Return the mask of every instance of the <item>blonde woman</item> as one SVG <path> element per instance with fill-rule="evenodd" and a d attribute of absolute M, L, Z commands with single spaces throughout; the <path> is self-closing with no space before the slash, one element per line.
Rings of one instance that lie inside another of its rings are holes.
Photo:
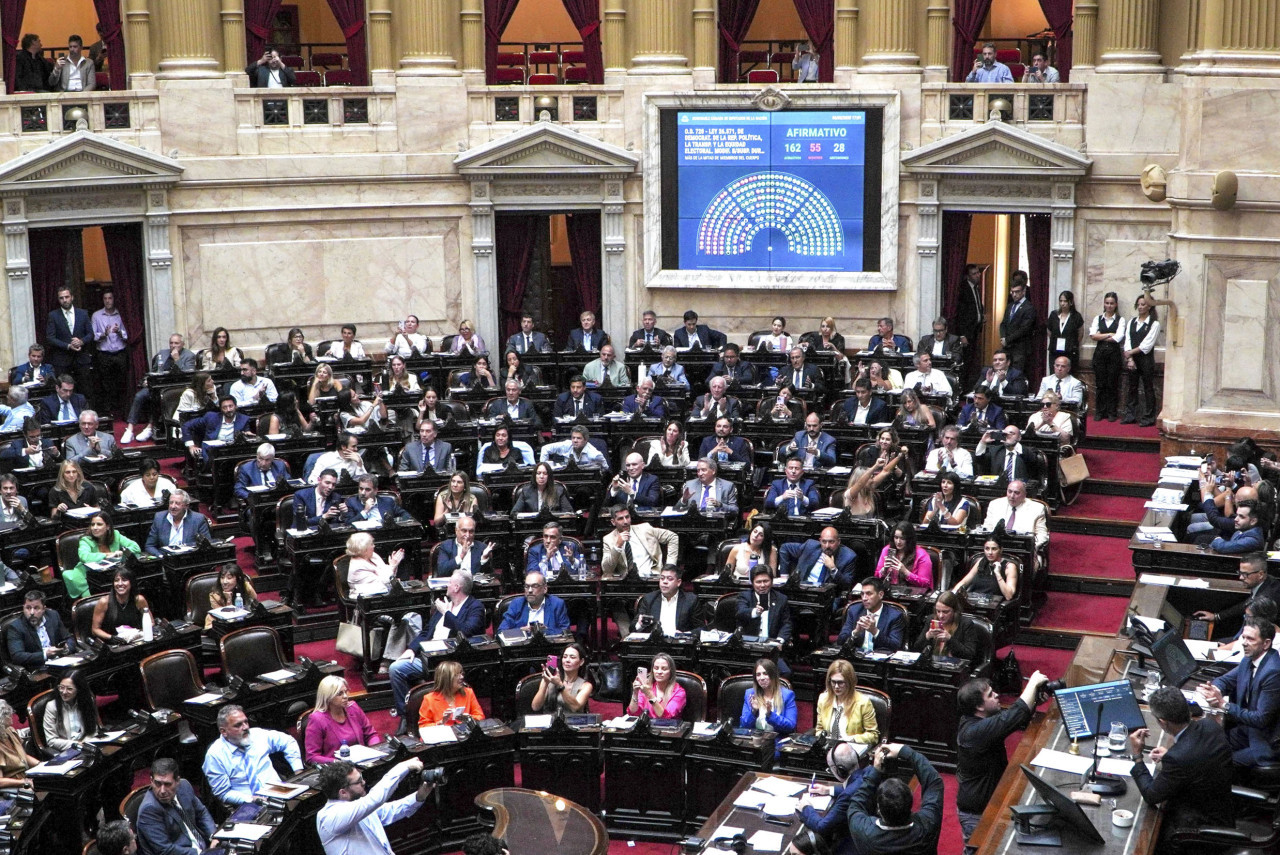
<path fill-rule="evenodd" d="M 50 516 L 55 519 L 59 518 L 68 510 L 99 505 L 99 500 L 94 485 L 85 481 L 81 467 L 74 461 L 67 460 L 60 465 L 55 483 L 48 493 L 48 505 L 51 509 Z"/>
<path fill-rule="evenodd" d="M 485 717 L 472 688 L 466 685 L 462 665 L 455 661 L 445 661 L 436 666 L 434 677 L 435 690 L 426 695 L 422 702 L 419 719 L 419 729 L 440 724 L 444 721 L 446 712 L 454 710 L 478 720 Z"/>
<path fill-rule="evenodd" d="M 842 659 L 837 659 L 827 669 L 825 690 L 820 694 L 815 711 L 815 728 L 841 741 L 849 741 L 861 744 L 874 745 L 879 741 L 879 733 L 874 708 L 869 698 L 856 691 L 857 687 L 856 673 L 851 663 Z"/>
<path fill-rule="evenodd" d="M 481 336 L 475 332 L 475 326 L 472 320 L 464 320 L 459 323 L 459 331 L 453 342 L 450 354 L 455 355 L 463 352 L 475 355 L 489 351 Z"/>
<path fill-rule="evenodd" d="M 308 390 L 308 401 L 313 407 L 319 398 L 335 397 L 345 387 L 341 381 L 335 380 L 331 366 L 326 363 L 319 363 L 316 368 Z"/>
<path fill-rule="evenodd" d="M 475 517 L 479 511 L 479 503 L 470 489 L 470 478 L 460 469 L 451 474 L 447 488 L 443 488 L 437 492 L 433 517 L 433 523 L 439 530 L 450 514 L 460 514 Z"/>
<path fill-rule="evenodd" d="M 349 696 L 349 688 L 345 679 L 337 675 L 330 675 L 321 680 L 318 687 L 313 711 L 308 720 L 304 737 L 306 762 L 310 764 L 328 763 L 338 759 L 337 755 L 343 745 L 376 745 L 381 741 L 363 710 Z"/>
<path fill-rule="evenodd" d="M 673 658 L 665 653 L 659 653 L 653 658 L 649 671 L 641 670 L 633 682 L 633 694 L 627 710 L 630 715 L 637 715 L 643 710 L 652 718 L 667 719 L 679 718 L 686 704 L 686 693 L 676 680 L 676 668 Z"/>
<path fill-rule="evenodd" d="M 745 693 L 738 727 L 774 732 L 780 737 L 790 734 L 796 729 L 798 715 L 794 692 L 781 684 L 777 663 L 770 659 L 762 658 L 756 661 L 753 687 Z"/>

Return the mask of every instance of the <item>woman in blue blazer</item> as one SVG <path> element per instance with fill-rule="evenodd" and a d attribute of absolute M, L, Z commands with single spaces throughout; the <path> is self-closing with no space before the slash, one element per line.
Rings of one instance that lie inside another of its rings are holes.
<path fill-rule="evenodd" d="M 756 661 L 754 676 L 754 686 L 746 692 L 739 722 L 739 727 L 775 732 L 780 738 L 795 731 L 797 724 L 797 709 L 794 691 L 782 685 L 776 663 L 772 659 L 762 658 Z"/>

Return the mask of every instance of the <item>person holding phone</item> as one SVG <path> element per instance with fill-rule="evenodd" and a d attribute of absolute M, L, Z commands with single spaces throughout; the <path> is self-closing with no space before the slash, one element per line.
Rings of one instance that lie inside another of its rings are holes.
<path fill-rule="evenodd" d="M 284 64 L 278 51 L 272 46 L 267 46 L 260 58 L 250 63 L 246 70 L 252 88 L 284 88 L 296 86 L 296 75 L 293 69 Z"/>
<path fill-rule="evenodd" d="M 594 688 L 584 675 L 588 657 L 585 647 L 576 641 L 566 646 L 560 656 L 550 655 L 542 672 L 539 686 L 531 704 L 533 711 L 553 714 L 562 711 L 570 714 L 588 711 L 588 703 Z"/>
<path fill-rule="evenodd" d="M 627 710 L 628 714 L 635 715 L 645 712 L 652 718 L 667 719 L 679 718 L 686 704 L 686 692 L 676 679 L 676 667 L 673 659 L 669 654 L 659 653 L 652 660 L 651 669 L 639 668 L 633 684 L 633 694 Z"/>
<path fill-rule="evenodd" d="M 81 36 L 72 34 L 68 38 L 68 53 L 59 56 L 48 80 L 50 90 L 68 92 L 93 91 L 96 87 L 96 75 L 93 61 L 83 53 L 83 41 Z"/>
<path fill-rule="evenodd" d="M 984 629 L 963 612 L 962 600 L 952 591 L 944 591 L 935 603 L 933 616 L 928 626 L 921 631 L 916 640 L 913 649 L 920 652 L 930 651 L 937 656 L 947 656 L 970 660 L 976 668 L 991 655 L 991 639 Z"/>
<path fill-rule="evenodd" d="M 983 45 L 980 56 L 975 58 L 973 68 L 965 79 L 965 83 L 1011 83 L 1015 82 L 1008 66 L 996 60 L 996 50 L 995 45 L 989 42 Z"/>
<path fill-rule="evenodd" d="M 795 53 L 792 59 L 792 68 L 795 73 L 795 82 L 801 83 L 808 82 L 817 82 L 819 78 L 819 56 L 813 52 L 812 47 L 808 42 L 801 42 L 796 47 Z"/>

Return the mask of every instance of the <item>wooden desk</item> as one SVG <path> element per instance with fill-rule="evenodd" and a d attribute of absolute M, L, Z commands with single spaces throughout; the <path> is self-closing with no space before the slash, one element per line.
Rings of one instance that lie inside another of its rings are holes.
<path fill-rule="evenodd" d="M 697 836 L 710 841 L 717 830 L 723 825 L 742 828 L 744 837 L 749 839 L 758 831 L 783 832 L 782 852 L 787 852 L 791 842 L 803 826 L 798 814 L 793 814 L 788 827 L 766 822 L 762 812 L 735 807 L 733 802 L 759 779 L 767 777 L 774 777 L 807 785 L 808 779 L 785 775 L 774 775 L 752 771 L 744 774 L 729 790 L 717 808 L 707 817 L 696 832 Z"/>
<path fill-rule="evenodd" d="M 562 855 L 607 855 L 609 840 L 604 824 L 587 809 L 571 801 L 528 789 L 505 787 L 484 792 L 475 798 L 474 803 L 480 811 L 490 814 L 493 827 L 492 835 L 506 839 L 510 855 L 545 855 L 553 852 Z"/>

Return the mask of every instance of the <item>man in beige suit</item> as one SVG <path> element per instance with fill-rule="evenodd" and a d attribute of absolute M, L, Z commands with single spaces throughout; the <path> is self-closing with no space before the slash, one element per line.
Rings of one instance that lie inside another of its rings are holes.
<path fill-rule="evenodd" d="M 51 90 L 66 92 L 91 91 L 96 88 L 96 77 L 94 62 L 83 53 L 83 41 L 79 35 L 71 35 L 68 39 L 68 54 L 59 57 L 48 81 Z"/>
<path fill-rule="evenodd" d="M 655 528 L 647 523 L 631 524 L 631 510 L 626 505 L 613 508 L 610 518 L 615 529 L 603 537 L 604 550 L 602 565 L 603 576 L 607 579 L 619 579 L 626 575 L 633 565 L 642 577 L 656 577 L 660 568 L 667 564 L 679 564 L 679 542 L 676 533 L 663 529 Z"/>

